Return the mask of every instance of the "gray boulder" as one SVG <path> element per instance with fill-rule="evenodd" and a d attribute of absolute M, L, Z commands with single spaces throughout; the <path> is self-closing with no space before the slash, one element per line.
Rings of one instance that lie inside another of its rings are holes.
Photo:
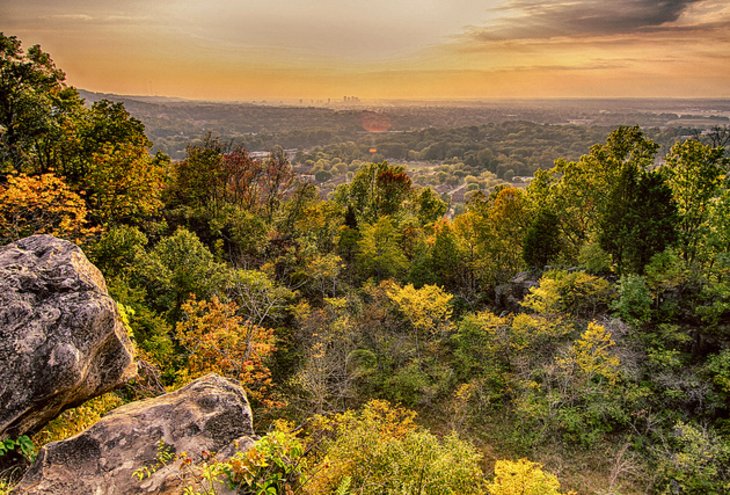
<path fill-rule="evenodd" d="M 102 274 L 87 259 L 75 244 L 46 235 L 34 235 L 0 248 L 0 436 L 15 436 L 38 429 L 64 409 L 120 386 L 136 375 L 132 346 L 118 313 L 116 304 L 108 294 Z"/>
<path fill-rule="evenodd" d="M 515 312 L 520 311 L 520 304 L 523 298 L 528 294 L 530 289 L 538 285 L 539 281 L 537 276 L 528 272 L 520 272 L 506 283 L 496 286 L 495 291 L 495 306 L 504 310 Z"/>
<path fill-rule="evenodd" d="M 245 450 L 255 442 L 251 411 L 244 391 L 237 383 L 214 374 L 210 374 L 172 393 L 123 406 L 115 410 L 84 432 L 65 440 L 48 444 L 42 448 L 36 461 L 14 492 L 27 495 L 54 494 L 92 495 L 161 494 L 179 494 L 189 481 L 181 479 L 180 462 L 172 461 L 163 465 L 157 463 L 158 444 L 161 440 L 169 452 L 178 454 L 184 451 L 194 461 L 200 458 L 202 451 L 232 453 L 234 443 L 239 450 Z M 152 475 L 139 482 L 132 474 L 141 467 L 154 467 Z"/>

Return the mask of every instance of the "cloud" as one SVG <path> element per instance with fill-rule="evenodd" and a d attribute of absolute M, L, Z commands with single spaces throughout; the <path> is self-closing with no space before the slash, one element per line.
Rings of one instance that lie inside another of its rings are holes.
<path fill-rule="evenodd" d="M 472 29 L 472 36 L 485 41 L 552 38 L 558 36 L 600 36 L 624 34 L 660 28 L 677 21 L 690 8 L 703 0 L 568 0 L 552 3 L 536 0 L 511 0 L 507 5 L 494 10 L 502 15 L 500 19 L 490 26 Z"/>
<path fill-rule="evenodd" d="M 94 17 L 86 14 L 56 14 L 52 15 L 42 16 L 41 18 L 45 20 L 64 21 L 68 21 L 75 22 L 79 21 L 84 22 L 94 21 Z"/>
<path fill-rule="evenodd" d="M 134 24 L 146 22 L 152 20 L 152 17 L 147 15 L 143 16 L 123 15 L 107 15 L 102 18 L 103 22 L 107 23 L 118 24 Z"/>

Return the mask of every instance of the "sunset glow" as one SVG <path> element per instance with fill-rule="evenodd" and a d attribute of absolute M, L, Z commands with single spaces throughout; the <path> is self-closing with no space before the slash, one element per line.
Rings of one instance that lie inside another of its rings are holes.
<path fill-rule="evenodd" d="M 339 98 L 351 94 L 366 99 L 410 99 L 530 97 L 730 97 L 730 4 L 725 0 L 619 0 L 612 2 L 591 0 L 544 2 L 532 0 L 477 1 L 463 0 L 386 1 L 322 0 L 315 2 L 274 0 L 146 1 L 75 0 L 64 2 L 45 0 L 7 0 L 0 5 L 0 30 L 23 40 L 26 47 L 38 42 L 66 72 L 69 84 L 92 91 L 224 100 Z"/>

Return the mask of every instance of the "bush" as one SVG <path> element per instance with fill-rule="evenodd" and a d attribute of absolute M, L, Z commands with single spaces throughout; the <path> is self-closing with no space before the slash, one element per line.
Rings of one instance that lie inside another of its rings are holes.
<path fill-rule="evenodd" d="M 622 276 L 619 282 L 619 298 L 612 305 L 612 307 L 624 321 L 634 326 L 639 326 L 649 321 L 651 317 L 652 298 L 646 283 L 644 277 L 638 275 L 631 274 Z"/>
<path fill-rule="evenodd" d="M 657 490 L 661 493 L 680 493 L 690 495 L 717 495 L 730 493 L 730 444 L 709 430 L 696 425 L 685 423 L 680 421 L 675 426 L 670 438 L 670 451 L 659 453 Z"/>
<path fill-rule="evenodd" d="M 488 494 L 493 495 L 561 495 L 559 479 L 553 474 L 543 471 L 541 465 L 523 458 L 516 461 L 498 460 L 495 465 L 495 477 L 487 486 Z M 575 495 L 575 492 L 568 492 L 564 495 Z"/>
<path fill-rule="evenodd" d="M 541 313 L 554 314 L 564 312 L 570 313 L 576 316 L 590 318 L 594 317 L 601 311 L 606 309 L 613 294 L 609 282 L 602 278 L 580 271 L 570 272 L 563 270 L 552 270 L 545 273 L 541 278 L 537 287 L 533 287 L 523 301 L 523 306 L 536 312 Z"/>
<path fill-rule="evenodd" d="M 483 474 L 479 466 L 481 456 L 473 446 L 453 435 L 440 439 L 429 432 L 417 427 L 414 422 L 415 413 L 406 409 L 392 406 L 385 401 L 371 401 L 359 412 L 350 411 L 327 418 L 320 417 L 315 424 L 315 434 L 324 436 L 318 446 L 320 453 L 309 471 L 311 475 L 305 488 L 308 494 L 354 493 L 369 495 L 416 493 L 427 495 L 459 493 L 465 495 L 483 493 Z"/>

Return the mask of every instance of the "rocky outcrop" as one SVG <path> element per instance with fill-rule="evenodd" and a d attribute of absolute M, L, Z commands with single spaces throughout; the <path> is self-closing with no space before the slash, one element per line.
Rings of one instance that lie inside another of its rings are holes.
<path fill-rule="evenodd" d="M 212 452 L 231 451 L 231 445 L 235 440 L 239 449 L 244 450 L 252 444 L 254 436 L 251 411 L 245 393 L 236 382 L 212 374 L 204 377 L 175 392 L 143 401 L 129 404 L 114 411 L 81 434 L 63 441 L 51 443 L 42 448 L 37 460 L 16 489 L 16 493 L 30 495 L 53 494 L 94 495 L 98 494 L 117 495 L 144 493 L 167 494 L 180 493 L 185 482 L 180 479 L 179 463 L 172 463 L 154 470 L 154 474 L 140 482 L 133 477 L 133 472 L 145 466 L 155 466 L 158 444 L 161 440 L 169 451 L 176 453 L 186 452 L 194 460 L 204 451 Z"/>
<path fill-rule="evenodd" d="M 87 259 L 75 244 L 46 235 L 37 235 L 0 247 L 0 435 L 14 436 L 38 429 L 64 409 L 122 385 L 136 374 L 131 344 L 114 302 L 109 295 L 102 274 Z"/>
<path fill-rule="evenodd" d="M 508 282 L 503 284 L 498 285 L 495 289 L 495 306 L 502 309 L 513 312 L 518 312 L 520 309 L 520 304 L 522 300 L 528 293 L 531 288 L 538 285 L 538 277 L 528 272 L 520 272 Z"/>

